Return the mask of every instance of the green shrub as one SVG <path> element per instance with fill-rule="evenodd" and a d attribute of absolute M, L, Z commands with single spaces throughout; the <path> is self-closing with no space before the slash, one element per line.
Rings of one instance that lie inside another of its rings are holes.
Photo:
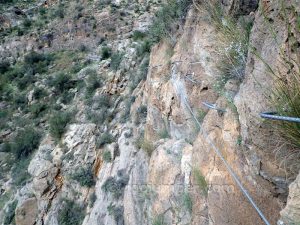
<path fill-rule="evenodd" d="M 146 119 L 147 115 L 147 106 L 143 105 L 142 105 L 138 107 L 136 113 L 135 121 L 134 121 L 137 126 L 139 124 Z"/>
<path fill-rule="evenodd" d="M 199 122 L 202 123 L 207 113 L 204 111 L 200 109 L 197 111 L 197 115 L 196 115 Z"/>
<path fill-rule="evenodd" d="M 113 53 L 111 56 L 110 68 L 115 71 L 117 71 L 119 68 L 121 62 L 124 55 L 124 53 L 120 52 L 115 52 L 117 53 Z"/>
<path fill-rule="evenodd" d="M 54 60 L 53 56 L 49 54 L 45 54 L 39 53 L 33 51 L 31 52 L 25 56 L 24 61 L 24 67 L 29 74 L 33 75 L 37 73 L 43 73 L 47 72 L 48 65 Z"/>
<path fill-rule="evenodd" d="M 18 202 L 16 200 L 14 201 L 8 205 L 8 209 L 7 212 L 4 217 L 3 225 L 9 225 L 13 223 L 15 216 L 15 210 Z"/>
<path fill-rule="evenodd" d="M 100 125 L 101 125 L 105 122 L 106 118 L 107 120 L 108 112 L 106 108 L 105 108 L 95 111 L 88 110 L 86 113 L 87 119 L 93 123 Z"/>
<path fill-rule="evenodd" d="M 165 128 L 161 130 L 158 132 L 159 139 L 160 138 L 161 139 L 165 139 L 170 138 L 170 136 L 167 129 Z"/>
<path fill-rule="evenodd" d="M 15 155 L 17 159 L 25 158 L 31 155 L 31 154 L 39 145 L 41 136 L 39 132 L 30 127 L 28 127 L 23 130 L 20 130 L 15 138 L 13 143 L 11 143 L 11 150 Z"/>
<path fill-rule="evenodd" d="M 91 207 L 93 207 L 96 200 L 97 200 L 97 196 L 95 192 L 93 192 L 89 197 L 89 207 L 93 208 Z"/>
<path fill-rule="evenodd" d="M 60 3 L 57 8 L 54 12 L 52 16 L 54 18 L 58 17 L 62 19 L 64 18 L 64 12 L 65 14 L 64 9 L 64 5 Z"/>
<path fill-rule="evenodd" d="M 79 51 L 84 52 L 88 51 L 88 49 L 86 45 L 82 44 L 79 46 Z"/>
<path fill-rule="evenodd" d="M 114 137 L 108 132 L 104 132 L 106 133 L 103 133 L 97 141 L 97 146 L 100 147 L 104 146 L 105 144 L 109 144 L 113 142 L 114 142 Z"/>
<path fill-rule="evenodd" d="M 110 151 L 104 151 L 103 156 L 102 156 L 104 161 L 107 162 L 111 162 L 112 158 L 111 153 Z"/>
<path fill-rule="evenodd" d="M 53 78 L 49 80 L 49 85 L 55 88 L 56 93 L 59 94 L 60 94 L 69 90 L 70 89 L 75 87 L 76 85 L 72 79 L 73 78 L 69 75 L 64 73 L 59 73 Z"/>
<path fill-rule="evenodd" d="M 142 149 L 146 152 L 149 157 L 150 157 L 152 153 L 155 149 L 155 147 L 152 142 L 149 141 L 144 138 L 144 134 L 142 132 L 139 137 L 136 139 L 135 143 L 135 147 L 138 149 Z"/>
<path fill-rule="evenodd" d="M 29 111 L 30 109 L 31 114 L 33 118 L 36 118 L 43 115 L 46 111 L 48 107 L 46 104 L 41 103 L 38 103 L 31 105 Z"/>
<path fill-rule="evenodd" d="M 142 57 L 146 54 L 149 54 L 151 51 L 152 44 L 151 41 L 147 40 L 146 40 L 142 42 L 137 46 L 136 51 L 137 49 L 137 55 L 138 57 Z"/>
<path fill-rule="evenodd" d="M 14 107 L 15 108 L 19 108 L 23 109 L 27 106 L 28 100 L 26 96 L 27 95 L 21 92 L 19 93 L 17 93 L 13 96 L 12 103 Z"/>
<path fill-rule="evenodd" d="M 101 59 L 104 60 L 110 58 L 110 57 L 112 54 L 112 49 L 106 46 L 104 46 L 101 50 Z"/>
<path fill-rule="evenodd" d="M 187 12 L 188 6 L 193 2 L 190 0 L 169 0 L 167 3 L 163 4 L 161 8 L 155 15 L 155 17 L 153 23 L 150 27 L 149 36 L 150 34 L 150 40 L 154 42 L 158 42 L 162 39 L 166 38 L 171 40 L 173 42 L 175 41 L 172 35 L 175 31 L 177 25 L 182 22 L 180 20 L 184 18 Z"/>
<path fill-rule="evenodd" d="M 129 180 L 129 177 L 126 175 L 122 174 L 118 174 L 118 179 L 117 179 L 113 177 L 109 177 L 104 183 L 101 188 L 106 193 L 111 193 L 114 198 L 117 199 L 121 197 L 126 186 Z"/>
<path fill-rule="evenodd" d="M 62 93 L 61 96 L 61 103 L 65 104 L 69 104 L 71 102 L 75 95 L 75 93 L 66 91 Z"/>
<path fill-rule="evenodd" d="M 64 201 L 63 199 L 62 208 L 57 212 L 59 212 L 58 219 L 59 225 L 80 225 L 83 221 L 85 215 L 84 211 L 84 207 L 81 206 L 71 200 L 65 199 Z"/>
<path fill-rule="evenodd" d="M 100 109 L 104 108 L 109 109 L 111 106 L 110 99 L 109 95 L 104 94 L 99 96 L 98 95 L 95 99 L 95 103 L 97 104 L 97 107 L 95 108 Z"/>
<path fill-rule="evenodd" d="M 8 71 L 10 67 L 10 63 L 7 61 L 1 61 L 0 64 L 0 74 L 3 74 Z"/>
<path fill-rule="evenodd" d="M 28 168 L 31 158 L 29 157 L 25 158 L 24 158 L 16 162 L 12 169 L 12 182 L 15 186 L 20 187 L 24 185 L 26 181 L 30 178 L 30 174 L 28 172 Z"/>
<path fill-rule="evenodd" d="M 133 74 L 130 78 L 130 88 L 132 92 L 142 80 L 146 80 L 148 71 L 149 61 L 149 57 L 145 57 L 140 66 L 137 74 Z"/>
<path fill-rule="evenodd" d="M 95 185 L 94 174 L 93 176 L 92 166 L 84 168 L 79 168 L 71 175 L 71 179 L 72 179 L 80 183 L 81 186 L 91 187 Z"/>
<path fill-rule="evenodd" d="M 113 217 L 117 225 L 118 224 L 124 224 L 124 208 L 121 206 L 115 206 L 114 204 L 110 203 L 110 204 L 107 208 L 108 213 Z"/>
<path fill-rule="evenodd" d="M 38 100 L 44 97 L 46 97 L 48 93 L 47 92 L 45 89 L 37 87 L 36 89 L 35 87 L 33 94 L 33 98 Z"/>
<path fill-rule="evenodd" d="M 31 20 L 26 18 L 23 23 L 24 28 L 29 29 L 31 27 L 32 23 L 32 21 Z"/>
<path fill-rule="evenodd" d="M 72 118 L 72 114 L 69 112 L 55 112 L 49 121 L 50 129 L 50 133 L 54 138 L 59 139 L 60 139 L 62 135 L 65 131 L 65 129 L 67 125 L 71 120 Z"/>
<path fill-rule="evenodd" d="M 132 37 L 134 41 L 140 40 L 146 37 L 146 33 L 144 32 L 143 32 L 136 30 L 135 32 L 134 30 Z"/>
<path fill-rule="evenodd" d="M 94 93 L 96 89 L 102 86 L 102 79 L 97 76 L 97 74 L 96 70 L 92 70 L 92 69 L 85 72 L 88 74 L 89 74 L 87 79 L 86 96 L 90 96 Z"/>

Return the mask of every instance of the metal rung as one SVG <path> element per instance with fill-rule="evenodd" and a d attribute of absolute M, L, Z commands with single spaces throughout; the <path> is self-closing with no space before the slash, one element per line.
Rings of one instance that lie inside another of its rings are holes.
<path fill-rule="evenodd" d="M 295 117 L 281 116 L 277 115 L 277 112 L 264 112 L 259 115 L 263 118 L 267 119 L 278 120 L 292 122 L 300 123 L 300 118 Z"/>

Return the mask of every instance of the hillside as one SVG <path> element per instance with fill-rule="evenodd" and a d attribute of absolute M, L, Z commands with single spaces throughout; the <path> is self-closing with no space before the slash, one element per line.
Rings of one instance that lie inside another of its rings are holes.
<path fill-rule="evenodd" d="M 59 1 L 55 0 L 0 0 L 0 224 L 5 225 L 237 225 L 269 224 L 295 225 L 300 223 L 300 123 L 261 118 L 262 112 L 276 112 L 279 116 L 300 118 L 300 5 L 298 0 L 277 1 L 261 0 L 230 0 L 226 1 L 190 0 L 147 1 L 97 0 Z"/>

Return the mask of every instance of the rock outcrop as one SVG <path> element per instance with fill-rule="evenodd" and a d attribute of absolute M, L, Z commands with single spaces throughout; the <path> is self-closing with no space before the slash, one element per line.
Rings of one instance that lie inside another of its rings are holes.
<path fill-rule="evenodd" d="M 56 100 L 56 108 L 73 111 L 74 119 L 64 126 L 64 132 L 59 140 L 51 137 L 49 125 L 43 120 L 37 125 L 44 129 L 45 133 L 39 146 L 30 159 L 28 170 L 30 177 L 18 187 L 14 187 L 7 163 L 14 158 L 11 153 L 1 152 L 0 169 L 7 176 L 0 176 L 0 198 L 6 200 L 0 212 L 0 225 L 14 217 L 16 225 L 59 225 L 64 218 L 66 206 L 77 210 L 76 215 L 68 214 L 77 218 L 76 224 L 91 225 L 156 225 L 160 224 L 195 225 L 251 225 L 264 223 L 236 184 L 223 161 L 227 162 L 271 224 L 289 225 L 300 221 L 299 190 L 300 180 L 299 167 L 282 167 L 282 162 L 276 156 L 286 157 L 283 152 L 291 146 L 277 146 L 274 140 L 277 134 L 270 125 L 258 117 L 261 112 L 273 109 L 266 97 L 266 91 L 275 84 L 267 65 L 281 69 L 282 49 L 287 49 L 288 30 L 282 17 L 280 2 L 248 0 L 222 1 L 223 10 L 231 17 L 253 21 L 249 42 L 249 47 L 243 81 L 231 78 L 226 81 L 222 90 L 218 89 L 218 61 L 221 43 L 219 31 L 208 14 L 196 1 L 188 7 L 187 13 L 176 26 L 172 41 L 163 40 L 152 46 L 150 56 L 147 40 L 143 39 L 160 4 L 145 2 L 135 3 L 119 1 L 95 3 L 82 2 L 86 9 L 81 9 L 74 24 L 69 17 L 56 18 L 42 35 L 37 29 L 30 34 L 18 37 L 8 36 L 0 47 L 0 55 L 15 60 L 28 51 L 42 49 L 46 52 L 54 52 L 62 48 L 77 49 L 84 43 L 85 47 L 75 53 L 80 55 L 88 49 L 85 68 L 80 68 L 69 82 L 79 83 L 78 87 L 71 89 L 75 97 L 70 105 Z M 0 16 L 1 30 L 18 23 L 7 15 Z M 84 92 L 79 89 L 88 85 L 90 74 L 96 79 L 94 92 Z M 291 10 L 299 17 L 299 6 L 295 0 L 287 3 L 287 10 Z M 35 103 L 35 89 L 27 94 L 28 106 Z M 299 44 L 299 33 L 296 29 L 295 18 L 288 18 L 292 20 L 295 42 Z M 5 139 L 15 134 L 7 130 L 0 135 Z M 84 14 L 92 13 L 94 18 L 89 21 L 82 19 Z M 66 11 L 70 13 L 77 7 L 72 2 Z M 220 158 L 213 146 L 217 147 L 225 159 Z M 13 201 L 17 202 L 15 209 L 10 207 Z M 213 109 L 209 109 L 205 103 L 213 104 Z M 143 72 L 146 78 L 136 78 Z M 22 11 L 17 11 L 18 18 L 23 15 Z M 291 163 L 291 159 L 287 157 L 285 163 Z M 105 48 L 107 55 L 103 54 Z"/>

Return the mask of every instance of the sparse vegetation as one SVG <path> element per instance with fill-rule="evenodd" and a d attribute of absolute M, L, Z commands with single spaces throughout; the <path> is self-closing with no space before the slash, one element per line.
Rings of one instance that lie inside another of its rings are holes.
<path fill-rule="evenodd" d="M 8 205 L 8 209 L 6 215 L 4 217 L 3 225 L 9 225 L 13 223 L 14 222 L 15 214 L 15 210 L 18 202 L 16 200 L 14 201 Z"/>
<path fill-rule="evenodd" d="M 30 174 L 28 172 L 28 168 L 31 158 L 29 157 L 20 160 L 16 162 L 12 169 L 12 174 L 13 184 L 18 187 L 24 185 L 29 178 L 30 178 Z"/>
<path fill-rule="evenodd" d="M 199 122 L 202 123 L 204 119 L 205 115 L 206 117 L 206 112 L 200 109 L 200 110 L 197 111 L 197 115 L 196 115 Z"/>
<path fill-rule="evenodd" d="M 23 158 L 26 158 L 31 155 L 31 154 L 38 146 L 40 142 L 41 135 L 37 131 L 30 127 L 28 127 L 23 130 L 20 130 L 17 135 L 11 143 L 6 143 L 8 144 L 7 148 L 10 152 L 14 153 L 16 158 L 19 160 Z"/>
<path fill-rule="evenodd" d="M 87 79 L 86 94 L 86 98 L 88 98 L 92 97 L 96 89 L 101 87 L 102 85 L 102 80 L 101 78 L 97 76 L 97 74 L 96 70 L 90 69 L 85 72 L 88 74 L 89 74 Z"/>
<path fill-rule="evenodd" d="M 186 210 L 191 214 L 192 214 L 192 212 L 193 202 L 191 197 L 189 193 L 187 192 L 186 191 L 183 195 L 183 205 Z"/>
<path fill-rule="evenodd" d="M 114 204 L 110 203 L 110 204 L 107 208 L 107 209 L 109 213 L 109 215 L 111 215 L 114 219 L 116 222 L 116 224 L 124 224 L 124 218 L 123 216 L 124 212 L 124 208 L 121 206 L 115 206 Z"/>
<path fill-rule="evenodd" d="M 105 152 L 104 150 L 103 156 L 102 156 L 104 161 L 107 162 L 111 162 L 112 159 L 111 152 L 107 150 Z"/>
<path fill-rule="evenodd" d="M 142 133 L 137 139 L 135 142 L 135 147 L 138 149 L 142 149 L 146 152 L 148 156 L 151 156 L 152 152 L 155 150 L 155 146 L 149 141 L 144 138 L 144 134 Z"/>
<path fill-rule="evenodd" d="M 62 208 L 59 210 L 58 221 L 60 225 L 80 225 L 82 222 L 84 218 L 85 213 L 84 212 L 84 207 L 68 199 L 64 199 L 62 203 Z"/>
<path fill-rule="evenodd" d="M 91 187 L 95 185 L 95 181 L 93 171 L 91 166 L 86 166 L 88 167 L 83 167 L 79 168 L 72 173 L 70 178 L 80 183 L 81 186 Z"/>
<path fill-rule="evenodd" d="M 109 177 L 104 183 L 101 188 L 106 193 L 111 193 L 114 198 L 117 199 L 122 196 L 124 189 L 127 184 L 129 180 L 129 178 L 128 176 L 124 174 L 118 173 L 118 178 L 113 177 Z"/>
<path fill-rule="evenodd" d="M 140 31 L 136 30 L 135 32 L 134 30 L 132 37 L 134 41 L 140 40 L 145 38 L 146 36 L 145 32 Z"/>
<path fill-rule="evenodd" d="M 174 0 L 169 0 L 167 3 L 163 4 L 161 8 L 155 15 L 155 17 L 149 33 L 150 37 L 150 40 L 154 42 L 158 42 L 163 39 L 168 39 L 173 43 L 177 42 L 176 41 L 176 37 L 175 32 L 177 28 L 178 30 L 177 26 L 180 26 L 182 23 L 186 14 L 188 8 L 192 1 L 188 0 L 182 0 L 178 1 Z"/>
<path fill-rule="evenodd" d="M 219 74 L 218 81 L 215 87 L 216 91 L 223 90 L 224 86 L 229 79 L 235 79 L 241 82 L 244 77 L 245 70 L 247 58 L 248 49 L 249 45 L 249 37 L 252 24 L 243 20 L 237 21 L 237 19 L 223 13 L 220 3 L 207 0 L 202 1 L 202 6 L 210 15 L 211 19 L 213 23 L 217 29 L 218 33 L 219 41 L 221 43 L 221 47 L 219 49 L 219 53 L 218 66 Z"/>
<path fill-rule="evenodd" d="M 132 97 L 128 98 L 124 101 L 124 108 L 121 114 L 120 118 L 120 122 L 123 123 L 124 123 L 130 119 L 130 111 L 132 103 L 136 100 L 135 99 L 132 95 Z"/>
<path fill-rule="evenodd" d="M 137 109 L 135 118 L 134 123 L 137 125 L 144 121 L 145 121 L 145 120 L 147 116 L 147 106 L 143 105 L 142 105 L 137 108 Z"/>
<path fill-rule="evenodd" d="M 193 172 L 193 176 L 196 184 L 200 189 L 203 195 L 206 196 L 208 195 L 208 186 L 204 176 L 202 174 L 200 170 L 198 169 L 194 169 Z"/>
<path fill-rule="evenodd" d="M 112 54 L 111 57 L 110 67 L 112 70 L 117 71 L 119 68 L 120 64 L 122 61 L 124 54 L 123 52 L 116 52 Z"/>
<path fill-rule="evenodd" d="M 164 217 L 161 213 L 160 215 L 155 216 L 153 220 L 152 225 L 165 225 L 164 221 Z"/>

